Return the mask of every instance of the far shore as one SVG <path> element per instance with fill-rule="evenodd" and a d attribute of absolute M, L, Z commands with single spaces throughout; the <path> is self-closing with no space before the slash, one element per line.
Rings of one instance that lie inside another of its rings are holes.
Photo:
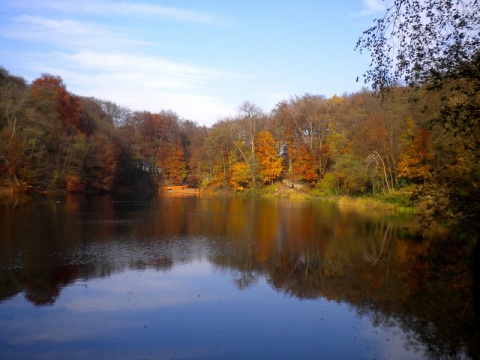
<path fill-rule="evenodd" d="M 227 188 L 223 188 L 209 187 L 204 189 L 196 188 L 192 188 L 185 185 L 169 185 L 163 186 L 158 189 L 158 193 L 179 196 L 229 196 L 252 197 L 275 198 L 282 198 L 296 200 L 313 200 L 332 201 L 343 207 L 351 207 L 369 209 L 380 209 L 385 210 L 414 212 L 414 208 L 405 194 L 381 194 L 376 196 L 372 195 L 355 196 L 349 195 L 327 195 L 315 193 L 315 190 L 310 190 L 303 188 L 292 188 L 276 183 L 259 189 L 250 189 L 240 192 Z M 0 192 L 0 199 L 25 199 L 31 196 L 35 197 L 35 194 L 31 195 L 23 193 L 18 193 L 10 189 L 3 189 Z M 48 193 L 36 194 L 40 196 L 64 196 L 68 194 L 67 192 L 59 192 L 57 193 Z M 119 192 L 135 190 L 126 188 Z M 96 194 L 79 193 L 75 194 L 95 195 Z M 112 194 L 118 193 L 113 190 Z"/>

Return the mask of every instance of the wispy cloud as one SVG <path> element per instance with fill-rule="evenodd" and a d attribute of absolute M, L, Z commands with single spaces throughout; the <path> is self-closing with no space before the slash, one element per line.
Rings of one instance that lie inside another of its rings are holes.
<path fill-rule="evenodd" d="M 31 10 L 56 11 L 78 15 L 87 14 L 108 17 L 113 15 L 118 16 L 134 17 L 137 16 L 159 18 L 166 20 L 188 23 L 194 23 L 208 25 L 225 25 L 229 22 L 227 20 L 211 14 L 174 7 L 169 7 L 139 3 L 120 1 L 96 0 L 85 0 L 81 1 L 73 0 L 52 0 L 32 3 L 31 1 L 20 0 L 15 6 L 24 6 Z"/>
<path fill-rule="evenodd" d="M 36 43 L 40 43 L 58 46 L 63 48 L 72 49 L 80 47 L 85 48 L 112 48 L 136 45 L 151 45 L 151 43 L 144 41 L 131 38 L 120 29 L 116 27 L 81 21 L 66 19 L 52 19 L 39 16 L 29 15 L 22 15 L 13 19 L 14 21 L 11 27 L 2 31 L 3 37 Z"/>
<path fill-rule="evenodd" d="M 89 51 L 84 51 L 69 55 L 65 55 L 65 60 L 85 69 L 91 71 L 97 71 L 101 73 L 111 73 L 136 74 L 137 81 L 142 79 L 156 87 L 162 87 L 172 89 L 190 89 L 212 80 L 233 76 L 226 72 L 172 61 L 156 57 L 141 56 L 123 53 L 104 53 Z"/>
<path fill-rule="evenodd" d="M 377 14 L 385 12 L 391 4 L 392 0 L 363 0 L 364 9 L 359 12 L 354 16 L 368 16 Z"/>
<path fill-rule="evenodd" d="M 13 48 L 6 47 L 0 48 L 0 54 L 5 61 L 15 62 L 18 66 L 29 69 L 26 80 L 32 80 L 44 72 L 62 76 L 70 91 L 78 95 L 91 96 L 114 101 L 133 110 L 146 110 L 150 111 L 171 110 L 177 112 L 181 117 L 205 123 L 211 123 L 231 113 L 238 100 L 229 98 L 225 90 L 235 88 L 247 82 L 248 76 L 234 71 L 227 71 L 217 66 L 205 66 L 205 61 L 198 65 L 194 56 L 179 56 L 172 50 L 171 39 L 163 37 L 171 35 L 169 25 L 141 27 L 143 23 L 156 24 L 160 21 L 219 26 L 227 23 L 223 19 L 209 14 L 179 8 L 158 6 L 145 2 L 101 0 L 92 1 L 50 0 L 39 2 L 18 0 L 0 4 L 8 21 L 0 24 L 0 40 L 4 39 L 11 43 L 26 43 L 29 48 L 28 52 L 17 53 Z M 15 9 L 8 18 L 11 9 Z"/>
<path fill-rule="evenodd" d="M 69 90 L 79 95 L 92 96 L 115 101 L 134 110 L 146 110 L 154 112 L 162 110 L 171 110 L 177 112 L 181 117 L 198 121 L 204 123 L 213 123 L 220 117 L 233 113 L 234 105 L 221 100 L 221 94 L 220 89 L 227 83 L 248 78 L 246 75 L 231 73 L 168 60 L 158 57 L 151 57 L 120 53 L 106 53 L 90 51 L 83 51 L 71 54 L 63 53 L 52 53 L 48 61 L 40 57 L 36 59 L 36 66 L 40 72 L 46 72 L 61 76 L 67 82 Z M 52 62 L 51 58 L 57 59 Z"/>
<path fill-rule="evenodd" d="M 183 117 L 211 123 L 217 120 L 221 114 L 231 113 L 231 106 L 220 100 L 219 88 L 224 84 L 240 79 L 245 79 L 246 75 L 233 73 L 219 69 L 204 67 L 185 62 L 168 59 L 157 51 L 162 48 L 131 36 L 122 29 L 114 26 L 76 20 L 48 18 L 36 15 L 22 15 L 15 18 L 8 28 L 3 28 L 0 37 L 29 42 L 39 46 L 45 45 L 52 46 L 47 53 L 45 46 L 39 53 L 33 47 L 28 56 L 24 53 L 19 61 L 28 62 L 28 67 L 38 70 L 38 74 L 46 72 L 61 76 L 66 82 L 70 90 L 80 95 L 94 96 L 105 99 L 114 99 L 118 102 L 135 110 L 159 111 L 165 109 L 176 111 Z M 150 56 L 140 54 L 140 50 L 146 46 L 155 50 Z M 11 57 L 15 56 L 11 51 L 5 50 L 2 56 Z"/>
<path fill-rule="evenodd" d="M 56 70 L 60 75 L 65 74 L 69 79 L 69 83 L 79 89 L 85 87 L 85 92 L 90 91 L 94 94 L 98 94 L 101 89 L 105 92 L 104 96 L 110 97 L 113 93 L 126 101 L 125 105 L 129 105 L 134 107 L 143 106 L 147 109 L 160 104 L 170 102 L 179 106 L 175 110 L 181 109 L 185 110 L 185 105 L 190 101 L 196 104 L 197 108 L 206 108 L 215 102 L 211 95 L 221 84 L 247 77 L 242 75 L 168 60 L 158 57 L 139 56 L 122 53 L 102 53 L 85 51 L 72 54 L 62 54 L 59 63 L 70 65 Z M 224 105 L 221 110 L 226 110 Z M 219 108 L 218 104 L 214 107 Z"/>

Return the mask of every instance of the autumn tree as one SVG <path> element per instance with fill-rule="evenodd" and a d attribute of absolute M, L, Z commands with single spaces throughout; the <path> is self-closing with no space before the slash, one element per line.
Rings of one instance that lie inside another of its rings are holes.
<path fill-rule="evenodd" d="M 407 129 L 402 138 L 404 145 L 404 149 L 398 164 L 399 172 L 399 176 L 415 181 L 423 182 L 432 176 L 432 161 L 434 157 L 431 141 L 431 132 L 424 128 L 420 128 L 416 129 L 415 125 L 412 119 L 408 117 L 407 122 Z"/>
<path fill-rule="evenodd" d="M 24 154 L 28 154 L 28 162 L 24 169 L 25 178 L 30 184 L 38 189 L 53 190 L 64 188 L 67 174 L 67 160 L 70 155 L 71 145 L 82 137 L 90 134 L 92 130 L 86 118 L 81 117 L 82 111 L 79 98 L 68 92 L 65 85 L 60 77 L 46 74 L 32 82 L 25 106 L 25 117 L 28 122 L 28 131 L 24 134 L 26 138 L 23 147 Z"/>
<path fill-rule="evenodd" d="M 182 185 L 184 182 L 187 174 L 187 170 L 184 151 L 182 143 L 178 140 L 175 144 L 164 145 L 169 147 L 168 151 L 166 152 L 166 156 L 159 160 L 158 166 L 160 170 L 162 177 L 166 179 L 170 183 L 174 185 Z"/>
<path fill-rule="evenodd" d="M 44 74 L 29 85 L 22 79 L 11 75 L 0 67 L 0 186 L 37 192 L 64 191 L 74 192 L 87 191 L 92 192 L 113 190 L 115 183 L 130 186 L 141 184 L 149 186 L 154 183 L 159 184 L 163 177 L 172 183 L 184 183 L 187 173 L 191 170 L 190 184 L 198 185 L 206 163 L 203 148 L 206 130 L 192 122 L 182 122 L 172 111 L 162 111 L 155 114 L 147 112 L 135 112 L 111 102 L 90 97 L 80 97 L 70 93 L 60 76 Z"/>
<path fill-rule="evenodd" d="M 27 97 L 27 83 L 21 78 L 10 75 L 7 70 L 0 67 L 0 182 L 8 186 L 12 183 L 14 187 L 21 189 L 23 185 L 22 177 L 23 157 L 22 145 L 23 139 L 23 132 L 26 120 L 24 114 L 26 95 Z"/>
<path fill-rule="evenodd" d="M 204 186 L 211 184 L 220 188 L 228 186 L 229 180 L 231 174 L 232 162 L 235 160 L 232 158 L 234 145 L 231 138 L 231 121 L 221 120 L 212 126 L 208 131 L 204 146 L 206 158 L 204 166 L 205 170 L 204 178 L 202 182 Z"/>
<path fill-rule="evenodd" d="M 292 180 L 297 181 L 302 180 L 307 182 L 311 186 L 315 185 L 318 180 L 319 176 L 319 171 L 317 159 L 311 154 L 310 150 L 306 144 L 301 143 L 296 146 L 291 146 L 289 149 L 289 155 L 292 160 L 292 170 L 291 170 L 293 178 Z"/>
<path fill-rule="evenodd" d="M 117 159 L 120 151 L 120 149 L 112 138 L 110 138 L 105 134 L 99 133 L 101 134 L 96 134 L 89 139 L 88 150 L 87 156 L 85 158 L 84 167 L 85 175 L 85 190 L 102 191 L 111 191 L 115 183 L 115 179 L 118 163 Z"/>
<path fill-rule="evenodd" d="M 245 163 L 250 173 L 250 177 L 253 188 L 257 188 L 258 166 L 255 151 L 255 139 L 259 131 L 259 124 L 265 117 L 265 115 L 261 109 L 256 105 L 249 102 L 244 102 L 238 109 L 238 114 L 233 120 L 229 122 L 230 126 L 230 134 L 232 142 Z"/>
<path fill-rule="evenodd" d="M 242 191 L 247 188 L 251 187 L 252 179 L 250 170 L 247 164 L 243 161 L 237 161 L 232 164 L 231 169 L 231 173 L 229 181 L 230 185 L 237 191 Z"/>
<path fill-rule="evenodd" d="M 375 111 L 365 115 L 362 120 L 353 136 L 350 145 L 349 143 L 350 152 L 356 156 L 362 158 L 367 163 L 370 174 L 370 180 L 373 190 L 379 189 L 388 191 L 392 188 L 393 180 L 390 173 L 387 160 L 388 152 L 387 144 L 388 138 L 385 128 L 381 119 L 382 114 Z"/>
<path fill-rule="evenodd" d="M 208 161 L 205 152 L 205 146 L 204 146 L 207 136 L 207 127 L 198 125 L 198 124 L 192 121 L 182 121 L 180 124 L 180 130 L 182 142 L 185 152 L 185 159 L 187 167 L 187 173 L 186 182 L 189 187 L 197 187 L 201 184 L 204 174 L 208 172 Z"/>
<path fill-rule="evenodd" d="M 257 134 L 255 145 L 255 149 L 258 162 L 260 166 L 260 177 L 264 183 L 273 183 L 273 181 L 281 175 L 282 171 L 282 158 L 278 156 L 278 151 L 275 140 L 273 136 L 269 131 L 263 131 Z"/>
<path fill-rule="evenodd" d="M 138 148 L 139 160 L 143 169 L 147 171 L 152 177 L 157 177 L 160 172 L 159 164 L 163 163 L 170 154 L 171 150 L 171 143 L 175 144 L 179 136 L 178 119 L 168 114 L 145 112 L 135 112 L 129 120 L 129 124 L 133 126 L 135 133 L 135 144 Z"/>
<path fill-rule="evenodd" d="M 287 101 L 285 100 L 279 103 L 274 111 L 275 116 L 278 122 L 282 124 L 283 130 L 283 138 L 284 154 L 287 158 L 288 164 L 288 176 L 293 181 L 304 180 L 312 184 L 317 180 L 320 169 L 319 165 L 321 161 L 319 158 L 329 119 L 325 115 L 325 106 L 326 98 L 322 96 L 307 95 L 293 97 Z"/>
<path fill-rule="evenodd" d="M 92 98 L 89 99 L 96 103 L 101 109 L 111 124 L 118 128 L 126 124 L 131 116 L 132 112 L 129 108 L 126 107 L 107 100 Z"/>
<path fill-rule="evenodd" d="M 477 0 L 447 1 L 396 0 L 383 17 L 375 21 L 375 25 L 365 31 L 357 44 L 357 49 L 370 51 L 372 58 L 372 64 L 365 74 L 365 82 L 371 82 L 374 90 L 384 93 L 402 81 L 411 87 L 421 90 L 424 88 L 437 95 L 441 99 L 442 109 L 433 116 L 431 127 L 440 124 L 442 130 L 455 136 L 454 142 L 464 149 L 455 151 L 474 161 L 467 161 L 474 167 L 463 173 L 468 177 L 459 182 L 457 177 L 443 176 L 441 171 L 426 184 L 416 196 L 420 199 L 427 200 L 433 198 L 431 214 L 437 217 L 451 216 L 456 220 L 477 228 L 480 223 L 480 189 L 477 185 L 480 181 L 480 171 L 478 167 L 480 160 L 480 128 L 478 124 L 478 115 L 480 111 L 480 4 Z"/>
<path fill-rule="evenodd" d="M 321 173 L 323 174 L 332 166 L 337 162 L 339 158 L 345 151 L 348 143 L 348 139 L 344 131 L 342 131 L 336 123 L 332 123 L 329 129 L 329 133 L 325 140 L 325 142 L 320 149 L 322 162 L 321 163 Z"/>
<path fill-rule="evenodd" d="M 67 128 L 73 128 L 87 135 L 91 132 L 90 124 L 81 117 L 81 106 L 79 98 L 67 91 L 66 86 L 63 81 L 59 76 L 55 76 L 48 74 L 43 74 L 41 77 L 33 81 L 31 85 L 31 93 L 34 98 L 42 98 L 50 100 L 54 103 L 57 113 L 63 125 Z"/>

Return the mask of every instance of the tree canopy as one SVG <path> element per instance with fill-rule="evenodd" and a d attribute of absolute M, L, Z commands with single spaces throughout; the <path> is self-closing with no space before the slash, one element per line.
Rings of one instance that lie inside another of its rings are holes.
<path fill-rule="evenodd" d="M 443 168 L 436 168 L 426 177 L 422 175 L 425 181 L 416 193 L 416 198 L 422 201 L 429 201 L 425 219 L 430 217 L 452 219 L 478 228 L 480 216 L 480 173 L 477 166 L 470 167 L 467 163 L 480 163 L 480 4 L 478 0 L 396 0 L 382 18 L 375 20 L 375 25 L 368 29 L 358 41 L 356 49 L 370 51 L 373 61 L 364 76 L 366 82 L 370 82 L 375 91 L 385 95 L 393 87 L 403 83 L 415 89 L 414 100 L 427 96 L 425 92 L 435 93 L 436 103 L 425 105 L 424 112 L 430 116 L 429 129 L 438 132 L 437 145 L 445 155 Z M 405 168 L 405 164 L 417 162 L 417 171 L 424 172 L 431 167 L 424 163 L 421 170 L 418 166 L 419 157 L 410 155 L 402 158 L 402 173 L 414 178 L 414 172 Z M 420 131 L 421 140 L 414 140 L 409 149 L 426 147 L 428 135 L 427 131 Z M 424 159 L 428 156 L 425 152 Z"/>
<path fill-rule="evenodd" d="M 479 54 L 480 42 L 480 3 L 476 0 L 395 0 L 392 6 L 388 9 L 383 17 L 375 20 L 375 25 L 364 32 L 364 36 L 358 40 L 357 49 L 370 51 L 372 58 L 371 68 L 365 72 L 365 80 L 370 83 L 375 91 L 384 91 L 402 82 L 410 86 L 426 85 L 435 86 L 449 78 L 457 78 L 460 74 L 462 67 L 470 65 Z"/>

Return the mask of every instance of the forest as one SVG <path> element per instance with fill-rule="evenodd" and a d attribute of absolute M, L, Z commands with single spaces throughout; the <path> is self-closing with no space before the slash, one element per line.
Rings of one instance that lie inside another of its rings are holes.
<path fill-rule="evenodd" d="M 478 160 L 478 144 L 470 133 L 462 133 L 434 121 L 445 108 L 445 93 L 399 86 L 393 87 L 388 96 L 380 96 L 369 90 L 328 98 L 322 95 L 304 94 L 281 100 L 268 114 L 250 101 L 240 105 L 235 116 L 220 119 L 210 127 L 202 126 L 194 121 L 182 119 L 172 111 L 164 110 L 157 113 L 134 111 L 108 100 L 79 96 L 69 92 L 61 77 L 45 73 L 30 83 L 0 67 L 0 194 L 78 192 L 90 193 L 109 192 L 122 188 L 155 189 L 163 186 L 180 185 L 193 188 L 249 193 L 258 193 L 275 183 L 319 196 L 346 195 L 405 194 L 419 197 L 427 187 L 432 200 L 432 187 L 439 199 L 447 199 L 445 192 L 455 190 L 455 195 L 466 196 L 477 190 L 480 168 Z"/>
<path fill-rule="evenodd" d="M 133 111 L 112 102 L 91 97 L 83 97 L 70 93 L 60 76 L 45 74 L 28 85 L 25 80 L 2 69 L 0 73 L 1 108 L 0 119 L 1 158 L 0 169 L 1 188 L 19 191 L 45 192 L 58 191 L 76 192 L 87 191 L 93 192 L 112 191 L 116 186 L 143 185 L 147 186 L 178 185 L 204 188 L 208 187 L 229 188 L 239 191 L 261 188 L 276 181 L 305 185 L 321 194 L 392 192 L 401 187 L 422 182 L 443 165 L 445 145 L 454 142 L 434 129 L 427 130 L 428 114 L 436 109 L 424 112 L 425 103 L 433 104 L 431 97 L 422 102 L 408 102 L 408 89 L 398 87 L 386 102 L 366 90 L 357 93 L 329 98 L 308 94 L 283 100 L 268 114 L 254 104 L 246 102 L 239 106 L 236 117 L 222 119 L 209 128 L 192 121 L 180 119 L 176 114 L 167 110 L 156 113 Z M 452 146 L 450 150 L 459 167 L 471 167 L 459 149 Z"/>

